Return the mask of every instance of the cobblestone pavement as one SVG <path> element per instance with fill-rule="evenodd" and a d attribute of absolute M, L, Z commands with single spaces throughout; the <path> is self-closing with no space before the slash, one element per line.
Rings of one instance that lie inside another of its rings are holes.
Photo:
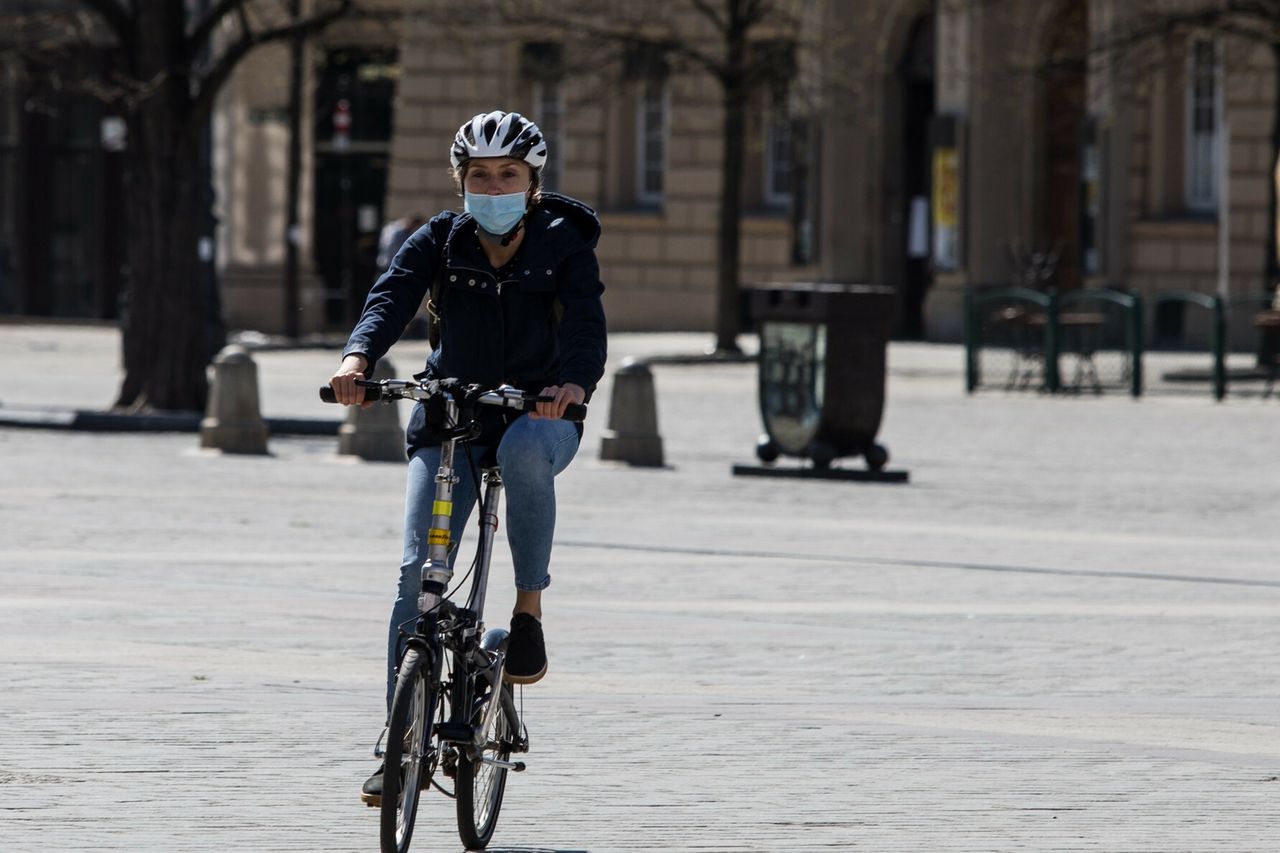
<path fill-rule="evenodd" d="M 731 477 L 731 463 L 748 462 L 759 425 L 752 365 L 665 365 L 654 368 L 668 468 L 641 471 L 597 460 L 609 389 L 599 392 L 580 457 L 558 483 L 560 524 L 546 613 L 552 671 L 523 697 L 533 741 L 528 773 L 512 777 L 492 851 L 1104 850 L 1108 851 L 1280 850 L 1280 522 L 1279 406 L 1274 399 L 1058 398 L 999 393 L 965 396 L 957 347 L 894 344 L 882 440 L 913 479 L 909 486 Z M 193 434 L 117 435 L 0 428 L 0 849 L 7 851 L 356 851 L 376 849 L 377 814 L 356 799 L 381 719 L 382 638 L 400 549 L 401 466 L 338 460 L 332 439 L 273 438 L 269 458 L 226 457 L 199 451 Z M 28 377 L 0 376 L 0 404 L 107 405 L 114 389 L 116 337 L 107 329 L 0 326 L 0 358 L 32 368 Z M 312 396 L 337 358 L 329 351 L 259 352 L 264 413 L 333 418 Z M 426 798 L 414 850 L 459 851 L 449 802 Z M 613 357 L 696 350 L 698 336 L 617 336 Z M 510 607 L 509 563 L 500 547 L 489 611 L 492 619 Z M 407 374 L 423 351 L 407 343 L 392 356 Z"/>

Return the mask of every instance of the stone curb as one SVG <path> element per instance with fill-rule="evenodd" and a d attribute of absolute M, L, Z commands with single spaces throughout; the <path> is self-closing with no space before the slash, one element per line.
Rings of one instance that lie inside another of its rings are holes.
<path fill-rule="evenodd" d="M 162 412 L 139 414 L 118 413 L 101 411 L 27 407 L 0 407 L 0 426 L 26 428 L 100 432 L 199 432 L 202 415 L 194 412 Z M 271 435 L 336 436 L 341 423 L 340 419 L 264 418 Z"/>

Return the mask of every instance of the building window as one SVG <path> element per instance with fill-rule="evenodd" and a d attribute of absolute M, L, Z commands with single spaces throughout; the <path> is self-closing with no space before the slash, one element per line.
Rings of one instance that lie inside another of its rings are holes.
<path fill-rule="evenodd" d="M 564 107 L 562 86 L 559 81 L 546 80 L 534 82 L 533 89 L 534 120 L 542 132 L 547 144 L 548 156 L 542 170 L 541 186 L 550 191 L 560 191 L 562 184 L 565 139 L 564 126 Z"/>
<path fill-rule="evenodd" d="M 792 263 L 798 265 L 810 264 L 817 260 L 817 246 L 816 241 L 818 206 L 818 154 L 815 143 L 816 135 L 812 120 L 801 117 L 791 123 L 792 166 L 790 175 L 791 189 L 791 212 L 793 228 Z"/>
<path fill-rule="evenodd" d="M 663 199 L 666 158 L 666 146 L 668 99 L 664 79 L 649 78 L 640 82 L 641 90 L 637 106 L 637 118 L 636 173 L 637 179 L 636 196 L 639 203 L 646 205 L 660 205 Z"/>
<path fill-rule="evenodd" d="M 768 94 L 765 115 L 764 178 L 764 202 L 771 207 L 786 207 L 791 204 L 793 196 L 794 164 L 794 137 L 788 101 L 788 94 L 783 87 L 771 87 Z"/>
<path fill-rule="evenodd" d="M 397 51 L 393 48 L 336 47 L 322 54 L 316 71 L 314 144 L 320 152 L 346 151 L 386 153 L 392 136 L 394 99 L 399 73 Z M 345 134 L 335 134 L 335 120 L 343 112 L 349 123 Z"/>
<path fill-rule="evenodd" d="M 563 44 L 547 41 L 526 42 L 522 47 L 521 64 L 522 77 L 531 82 L 531 119 L 539 126 L 547 143 L 548 157 L 542 171 L 542 187 L 551 191 L 561 191 L 563 184 L 563 169 L 565 162 L 564 62 Z"/>
<path fill-rule="evenodd" d="M 1191 46 L 1188 85 L 1188 136 L 1186 170 L 1187 207 L 1193 211 L 1208 212 L 1215 210 L 1218 196 L 1219 138 L 1221 99 L 1217 50 L 1213 41 L 1206 39 L 1196 39 Z"/>

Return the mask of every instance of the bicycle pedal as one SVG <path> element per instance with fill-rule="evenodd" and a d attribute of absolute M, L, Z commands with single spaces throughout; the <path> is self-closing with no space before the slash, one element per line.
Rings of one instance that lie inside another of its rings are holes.
<path fill-rule="evenodd" d="M 435 727 L 435 732 L 440 739 L 448 742 L 467 743 L 472 741 L 475 736 L 475 729 L 469 725 L 458 723 L 438 723 Z"/>

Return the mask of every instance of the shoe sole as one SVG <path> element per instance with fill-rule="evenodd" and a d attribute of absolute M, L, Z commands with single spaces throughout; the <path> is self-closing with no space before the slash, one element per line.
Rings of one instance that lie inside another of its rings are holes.
<path fill-rule="evenodd" d="M 535 683 L 539 681 L 546 675 L 548 667 L 545 663 L 542 668 L 538 673 L 527 676 L 517 676 L 505 671 L 503 675 L 504 680 L 509 684 L 525 685 Z"/>
<path fill-rule="evenodd" d="M 380 808 L 382 803 L 380 795 L 367 794 L 362 792 L 361 797 L 361 801 L 371 808 Z"/>

